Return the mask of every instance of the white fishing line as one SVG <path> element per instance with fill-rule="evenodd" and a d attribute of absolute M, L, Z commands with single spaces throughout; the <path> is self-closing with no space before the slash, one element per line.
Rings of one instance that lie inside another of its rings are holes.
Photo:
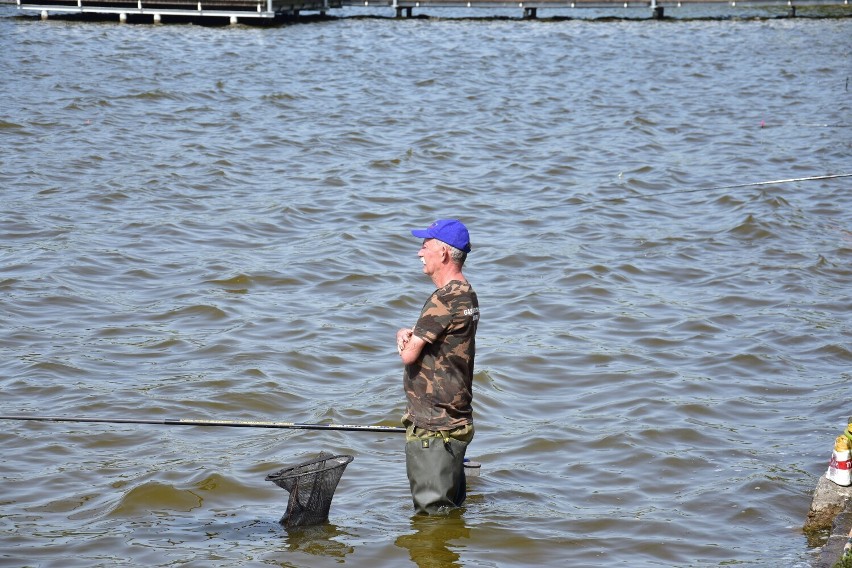
<path fill-rule="evenodd" d="M 679 190 L 649 194 L 628 195 L 620 197 L 600 199 L 592 202 L 610 202 L 631 199 L 647 199 L 662 196 L 720 190 L 783 184 L 787 183 L 852 177 L 852 173 L 845 173 L 841 174 L 833 174 L 795 178 L 737 184 L 729 185 Z"/>

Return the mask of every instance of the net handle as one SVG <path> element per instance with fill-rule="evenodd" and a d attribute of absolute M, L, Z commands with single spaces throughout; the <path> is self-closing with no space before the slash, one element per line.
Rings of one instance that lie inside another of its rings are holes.
<path fill-rule="evenodd" d="M 268 421 L 235 421 L 208 419 L 131 419 L 109 418 L 69 417 L 45 416 L 12 415 L 0 415 L 0 420 L 55 422 L 100 423 L 133 424 L 147 424 L 177 426 L 264 428 L 281 429 L 357 431 L 404 433 L 406 428 L 399 427 L 375 425 L 321 424 Z"/>

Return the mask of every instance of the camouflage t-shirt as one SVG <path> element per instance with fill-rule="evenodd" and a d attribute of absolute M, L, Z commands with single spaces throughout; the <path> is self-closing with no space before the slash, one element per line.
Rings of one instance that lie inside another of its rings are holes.
<path fill-rule="evenodd" d="M 469 283 L 455 280 L 435 291 L 425 303 L 413 331 L 414 335 L 424 339 L 426 343 L 417 361 L 405 367 L 404 386 L 408 400 L 407 415 L 416 426 L 430 430 L 448 430 L 472 423 L 472 382 L 475 348 L 475 336 L 479 315 L 478 298 Z"/>

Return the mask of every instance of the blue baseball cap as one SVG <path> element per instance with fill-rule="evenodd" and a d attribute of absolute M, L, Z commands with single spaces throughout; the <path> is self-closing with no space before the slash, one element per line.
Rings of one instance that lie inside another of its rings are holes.
<path fill-rule="evenodd" d="M 411 230 L 413 236 L 426 239 L 433 238 L 443 242 L 467 253 L 471 251 L 469 232 L 463 223 L 457 220 L 437 220 L 424 230 Z"/>

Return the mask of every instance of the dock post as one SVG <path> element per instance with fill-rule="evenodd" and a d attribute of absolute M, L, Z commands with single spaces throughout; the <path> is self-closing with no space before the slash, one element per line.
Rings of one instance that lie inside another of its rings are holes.
<path fill-rule="evenodd" d="M 788 14 L 789 17 L 794 18 L 796 17 L 796 6 L 792 4 L 792 1 L 790 4 L 790 8 Z"/>
<path fill-rule="evenodd" d="M 651 0 L 652 15 L 652 19 L 659 20 L 664 19 L 664 7 L 658 5 L 656 0 Z"/>
<path fill-rule="evenodd" d="M 524 19 L 537 19 L 537 7 L 525 7 L 524 10 Z"/>

